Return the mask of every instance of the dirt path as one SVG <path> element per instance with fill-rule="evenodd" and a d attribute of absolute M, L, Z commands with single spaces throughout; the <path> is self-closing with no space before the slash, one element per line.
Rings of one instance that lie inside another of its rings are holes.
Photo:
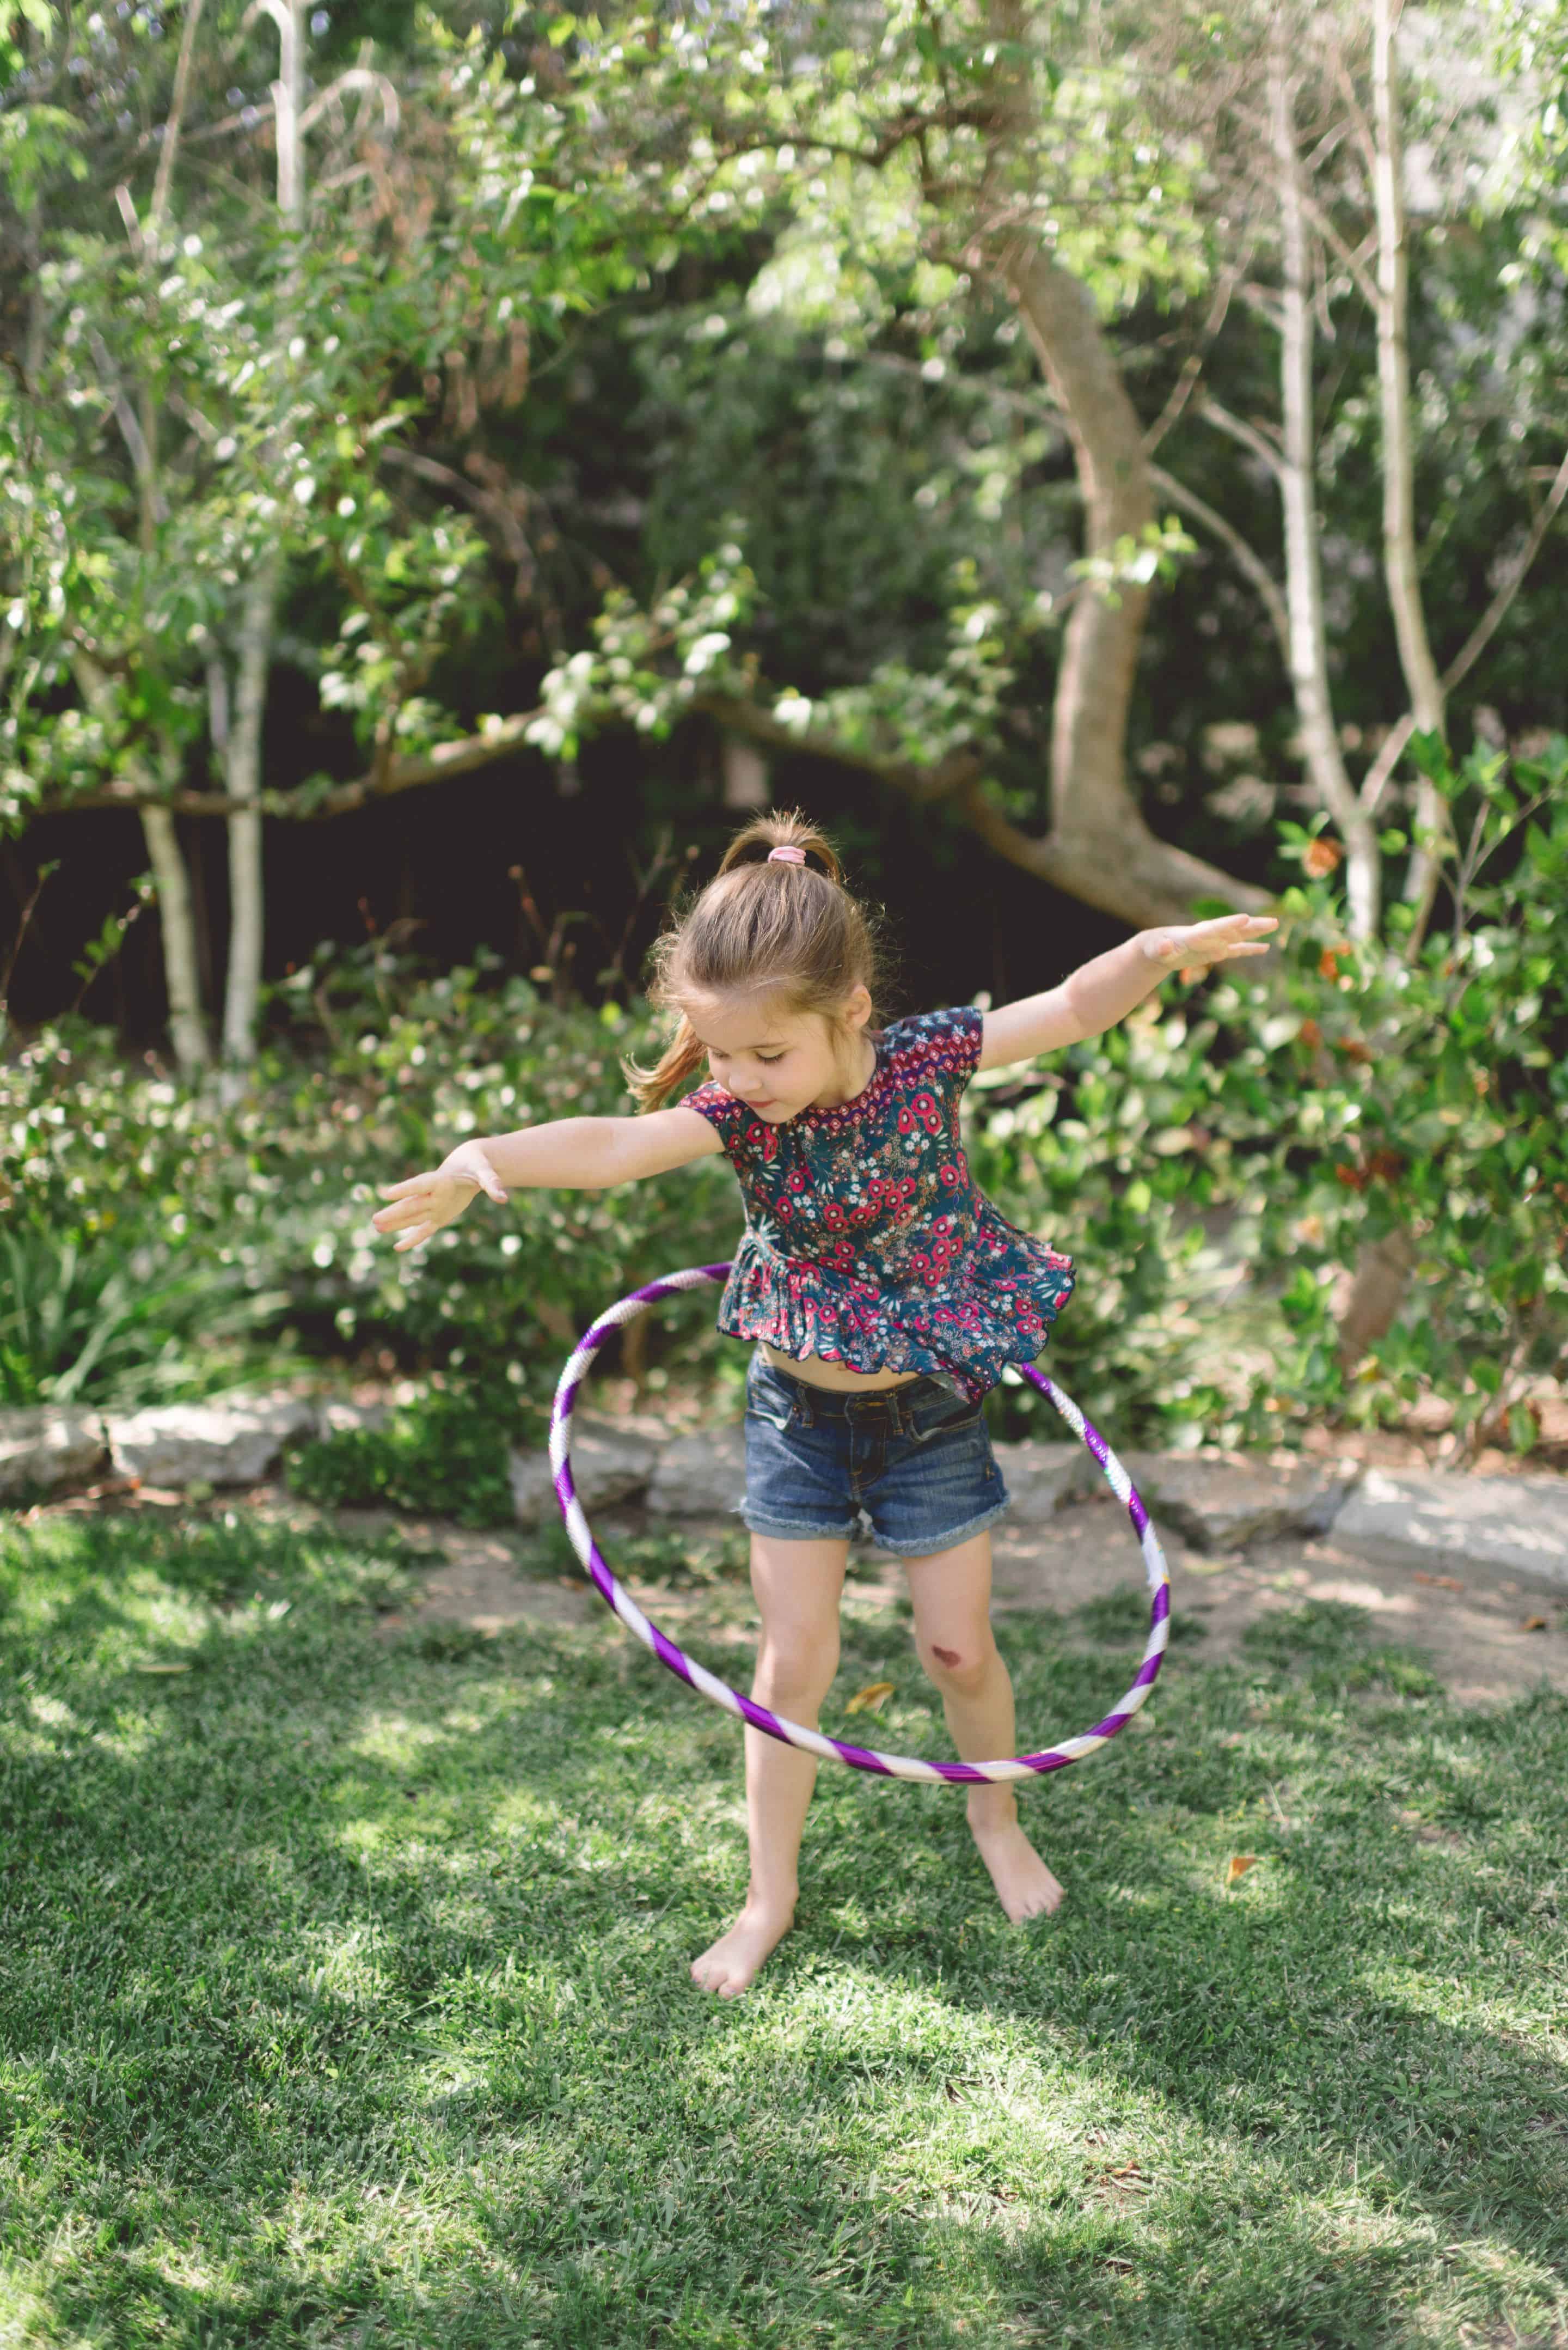
<path fill-rule="evenodd" d="M 1414 1648 L 1461 1702 L 1504 1701 L 1541 1687 L 1568 1691 L 1568 1597 L 1477 1570 L 1449 1576 L 1370 1563 L 1324 1538 L 1260 1544 L 1238 1559 L 1210 1559 L 1169 1541 L 1174 1609 L 1203 1626 L 1206 1656 L 1233 1655 L 1248 1625 L 1308 1599 L 1334 1600 L 1367 1609 L 1383 1641 Z M 1137 1591 L 1143 1578 L 1135 1544 L 1109 1495 L 1061 1511 L 1046 1526 L 1002 1529 L 995 1544 L 995 1613 L 1044 1608 L 1065 1613 L 1119 1588 Z M 578 1577 L 531 1574 L 524 1538 L 505 1533 L 478 1534 L 403 1521 L 402 1532 L 444 1553 L 446 1563 L 429 1575 L 417 1616 L 458 1621 L 490 1633 L 521 1622 L 580 1623 L 590 1619 L 599 1604 Z M 677 1634 L 680 1621 L 701 1614 L 708 1639 L 750 1646 L 750 1620 L 738 1587 L 691 1593 L 642 1586 L 633 1578 L 635 1595 Z M 903 1596 L 898 1562 L 872 1549 L 855 1550 L 846 1602 L 853 1609 L 877 1613 Z M 618 1538 L 641 1530 L 637 1516 L 624 1516 L 596 1528 L 613 1565 Z M 693 1523 L 691 1540 L 711 1539 L 715 1529 Z"/>

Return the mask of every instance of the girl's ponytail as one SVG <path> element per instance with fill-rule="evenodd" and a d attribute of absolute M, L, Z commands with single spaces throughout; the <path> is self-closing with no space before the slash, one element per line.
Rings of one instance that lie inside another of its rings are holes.
<path fill-rule="evenodd" d="M 672 1036 L 656 1063 L 648 1069 L 627 1058 L 621 1066 L 637 1102 L 638 1113 L 657 1109 L 674 1093 L 681 1089 L 700 1072 L 705 1055 L 687 1016 L 681 1013 Z"/>
<path fill-rule="evenodd" d="M 734 837 L 725 851 L 718 870 L 721 877 L 743 865 L 767 862 L 772 849 L 787 846 L 801 849 L 808 864 L 815 857 L 827 879 L 842 888 L 844 877 L 837 855 L 829 839 L 797 813 L 761 816 Z"/>

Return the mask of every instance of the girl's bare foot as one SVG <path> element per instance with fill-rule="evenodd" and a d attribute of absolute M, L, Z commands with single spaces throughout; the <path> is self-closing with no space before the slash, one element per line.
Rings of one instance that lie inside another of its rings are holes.
<path fill-rule="evenodd" d="M 998 1822 L 971 1820 L 971 1832 L 1008 1917 L 1013 1924 L 1054 1912 L 1064 1897 L 1064 1888 L 1032 1846 L 1015 1817 Z"/>
<path fill-rule="evenodd" d="M 748 1901 L 733 1926 L 692 1962 L 691 1973 L 699 1986 L 726 1999 L 744 1992 L 780 1939 L 794 1924 L 794 1908 L 774 1909 Z"/>

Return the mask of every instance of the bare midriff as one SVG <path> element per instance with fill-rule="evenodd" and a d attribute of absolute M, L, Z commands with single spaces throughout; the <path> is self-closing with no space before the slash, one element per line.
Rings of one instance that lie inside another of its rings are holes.
<path fill-rule="evenodd" d="M 888 1370 L 865 1374 L 814 1354 L 802 1358 L 791 1357 L 763 1342 L 763 1351 L 770 1363 L 778 1369 L 806 1383 L 839 1390 L 876 1390 L 909 1384 L 919 1378 L 919 1374 L 901 1374 Z"/>

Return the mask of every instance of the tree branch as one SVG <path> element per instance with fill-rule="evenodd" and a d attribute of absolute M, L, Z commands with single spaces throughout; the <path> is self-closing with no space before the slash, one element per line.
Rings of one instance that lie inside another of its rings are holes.
<path fill-rule="evenodd" d="M 1151 456 L 1184 411 L 1202 373 L 1206 355 L 1224 324 L 1232 296 L 1250 255 L 1244 251 L 1241 263 L 1222 275 L 1219 288 L 1201 329 L 1197 348 L 1189 352 L 1158 415 L 1146 430 L 1143 438 L 1145 452 Z"/>
<path fill-rule="evenodd" d="M 1114 844 L 1053 832 L 1042 837 L 1030 836 L 1014 825 L 977 782 L 961 793 L 954 808 L 996 857 L 1070 896 L 1138 928 L 1189 920 L 1195 901 L 1213 898 L 1239 910 L 1262 911 L 1274 902 L 1271 896 L 1163 841 L 1145 828 Z"/>
<path fill-rule="evenodd" d="M 1492 638 L 1521 587 L 1550 527 L 1568 494 L 1568 455 L 1566 452 L 1522 547 L 1474 629 L 1443 671 L 1440 681 L 1445 698 L 1463 680 Z M 1415 716 L 1408 712 L 1390 731 L 1361 786 L 1361 798 L 1369 816 L 1375 813 L 1416 727 Z"/>
<path fill-rule="evenodd" d="M 876 777 L 920 805 L 932 805 L 977 782 L 986 764 L 977 749 L 964 748 L 929 766 L 850 745 L 820 728 L 799 729 L 785 724 L 759 704 L 713 694 L 695 697 L 691 707 L 708 715 L 727 731 L 769 747 L 826 759 Z"/>
<path fill-rule="evenodd" d="M 946 803 L 1004 861 L 1136 926 L 1188 919 L 1194 899 L 1210 896 L 1242 910 L 1260 910 L 1272 902 L 1268 895 L 1158 839 L 1139 824 L 1137 836 L 1060 832 L 1035 838 L 1013 824 L 984 792 L 982 754 L 972 749 L 958 750 L 929 768 L 846 744 L 821 729 L 793 730 L 760 705 L 717 694 L 695 697 L 690 709 L 753 741 L 836 762 L 872 775 L 919 806 Z M 469 773 L 525 747 L 525 732 L 539 712 L 516 714 L 486 733 L 439 746 L 430 754 L 393 760 L 380 780 L 373 771 L 317 796 L 264 792 L 258 801 L 263 815 L 296 823 L 325 821 L 365 808 L 376 800 Z M 34 817 L 106 809 L 161 808 L 171 814 L 225 818 L 249 805 L 220 793 L 175 790 L 162 795 L 128 782 L 36 808 Z"/>
<path fill-rule="evenodd" d="M 1441 684 L 1446 696 L 1468 673 L 1495 633 L 1521 587 L 1568 491 L 1568 452 L 1564 453 L 1546 498 L 1520 552 L 1473 631 L 1442 673 Z"/>
<path fill-rule="evenodd" d="M 1263 463 L 1277 481 L 1282 477 L 1283 469 L 1280 454 L 1258 429 L 1237 417 L 1206 393 L 1199 401 L 1197 412 L 1239 442 Z"/>
<path fill-rule="evenodd" d="M 1223 516 L 1162 468 L 1150 465 L 1150 481 L 1178 507 L 1210 531 L 1224 544 L 1260 597 L 1272 626 L 1282 656 L 1288 665 L 1290 658 L 1289 623 L 1284 599 L 1274 578 L 1254 549 Z"/>
<path fill-rule="evenodd" d="M 1302 210 L 1325 244 L 1347 272 L 1375 316 L 1378 312 L 1382 299 L 1376 279 L 1368 270 L 1360 252 L 1353 251 L 1334 228 L 1330 217 L 1303 187 L 1299 197 Z M 1366 242 L 1375 255 L 1376 248 L 1375 236 Z"/>
<path fill-rule="evenodd" d="M 176 790 L 164 795 L 130 782 L 36 805 L 32 819 L 106 809 L 138 809 L 149 806 L 163 806 L 177 816 L 226 817 L 256 806 L 265 816 L 297 822 L 324 821 L 357 811 L 378 799 L 471 772 L 524 746 L 526 729 L 541 712 L 515 714 L 485 733 L 436 746 L 430 753 L 392 759 L 380 777 L 372 770 L 356 779 L 329 788 L 321 795 L 265 791 L 253 800 L 234 797 L 226 793 Z"/>
<path fill-rule="evenodd" d="M 187 100 L 195 38 L 202 10 L 203 0 L 187 0 L 186 8 L 169 114 L 161 147 L 147 224 L 149 236 L 156 240 L 167 206 L 168 197 Z"/>

